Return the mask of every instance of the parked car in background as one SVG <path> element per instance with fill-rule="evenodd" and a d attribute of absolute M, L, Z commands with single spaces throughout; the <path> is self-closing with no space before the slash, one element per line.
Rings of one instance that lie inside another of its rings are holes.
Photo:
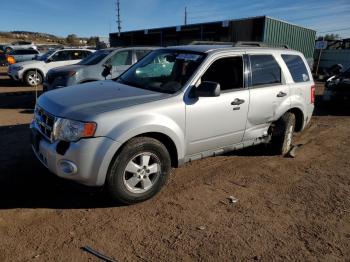
<path fill-rule="evenodd" d="M 113 199 L 129 204 L 146 200 L 155 195 L 166 182 L 171 166 L 176 167 L 186 162 L 220 154 L 261 143 L 269 144 L 275 154 L 286 154 L 292 147 L 293 133 L 302 131 L 310 121 L 314 108 L 315 87 L 311 72 L 302 53 L 288 49 L 214 46 L 179 46 L 155 50 L 114 80 L 100 81 L 78 85 L 73 88 L 65 88 L 44 93 L 39 98 L 35 108 L 34 118 L 31 124 L 33 150 L 38 159 L 51 171 L 60 177 L 92 186 L 105 186 Z"/>
<path fill-rule="evenodd" d="M 13 50 L 20 49 L 33 49 L 37 50 L 37 46 L 32 42 L 26 41 L 17 41 L 15 42 L 14 42 L 9 45 L 5 45 L 4 49 L 7 53 Z"/>
<path fill-rule="evenodd" d="M 29 61 L 34 59 L 40 55 L 40 53 L 38 50 L 32 49 L 15 49 L 17 50 L 13 50 L 6 54 L 8 63 L 11 64 L 17 63 L 20 62 Z"/>
<path fill-rule="evenodd" d="M 17 80 L 22 81 L 27 85 L 32 86 L 38 85 L 42 83 L 48 71 L 53 68 L 77 63 L 94 52 L 94 50 L 74 48 L 70 49 L 52 50 L 34 60 L 17 63 L 9 66 L 8 70 L 8 74 L 13 80 Z"/>
<path fill-rule="evenodd" d="M 5 51 L 5 46 L 7 45 L 1 44 L 0 45 L 0 53 L 4 53 Z"/>
<path fill-rule="evenodd" d="M 326 81 L 325 90 L 323 96 L 323 101 L 328 102 L 350 101 L 350 68 L 349 68 L 344 72 L 339 72 L 335 75 L 331 77 Z"/>
<path fill-rule="evenodd" d="M 0 52 L 0 66 L 7 66 L 8 65 L 7 58 L 5 54 L 5 53 Z"/>
<path fill-rule="evenodd" d="M 52 69 L 48 72 L 44 82 L 44 91 L 89 82 L 106 79 L 101 74 L 106 67 L 111 69 L 110 72 L 106 78 L 111 79 L 117 77 L 132 65 L 156 48 L 154 47 L 131 47 L 129 48 L 102 49 L 97 51 L 75 65 L 70 65 Z"/>

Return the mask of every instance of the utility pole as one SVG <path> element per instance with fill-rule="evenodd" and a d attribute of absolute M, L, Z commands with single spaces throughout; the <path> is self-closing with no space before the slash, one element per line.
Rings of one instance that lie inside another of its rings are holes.
<path fill-rule="evenodd" d="M 187 25 L 187 7 L 185 7 L 185 12 L 184 21 L 184 25 Z"/>
<path fill-rule="evenodd" d="M 118 36 L 120 36 L 121 30 L 121 26 L 120 11 L 120 0 L 117 0 L 116 4 L 117 12 L 117 24 L 118 32 Z"/>

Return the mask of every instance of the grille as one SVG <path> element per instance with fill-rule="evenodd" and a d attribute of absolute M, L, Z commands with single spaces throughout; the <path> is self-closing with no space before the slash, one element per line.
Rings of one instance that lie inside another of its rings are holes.
<path fill-rule="evenodd" d="M 48 140 L 52 141 L 52 133 L 55 120 L 55 117 L 48 113 L 42 109 L 38 107 L 37 107 L 35 111 L 35 120 L 38 126 L 39 130 Z"/>

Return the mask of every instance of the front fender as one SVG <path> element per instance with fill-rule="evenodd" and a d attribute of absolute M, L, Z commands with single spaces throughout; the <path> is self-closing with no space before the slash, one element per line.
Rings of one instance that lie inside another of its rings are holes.
<path fill-rule="evenodd" d="M 150 114 L 148 115 L 141 115 L 130 118 L 125 121 L 121 122 L 108 132 L 106 136 L 111 138 L 120 143 L 123 144 L 132 138 L 146 133 L 160 133 L 165 135 L 169 137 L 174 143 L 176 147 L 178 158 L 180 159 L 184 158 L 185 147 L 184 140 L 185 142 L 183 129 L 173 120 L 165 116 L 157 114 Z"/>

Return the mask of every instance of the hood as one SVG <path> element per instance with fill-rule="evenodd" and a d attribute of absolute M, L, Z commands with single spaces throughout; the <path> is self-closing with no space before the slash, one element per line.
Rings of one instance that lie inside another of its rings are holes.
<path fill-rule="evenodd" d="M 70 71 L 77 71 L 82 68 L 86 66 L 85 65 L 81 65 L 73 64 L 75 65 L 71 65 L 63 66 L 51 69 L 50 72 L 51 73 L 57 74 Z"/>
<path fill-rule="evenodd" d="M 38 101 L 38 105 L 48 112 L 56 116 L 77 120 L 87 121 L 92 119 L 93 117 L 102 113 L 124 108 L 145 103 L 168 97 L 171 95 L 138 88 L 118 83 L 112 80 L 106 80 L 104 81 L 98 81 L 59 89 L 47 92 L 40 96 Z"/>
<path fill-rule="evenodd" d="M 19 62 L 14 65 L 19 66 L 24 66 L 28 65 L 33 66 L 39 65 L 45 63 L 44 61 L 32 60 L 28 60 L 30 61 Z"/>

